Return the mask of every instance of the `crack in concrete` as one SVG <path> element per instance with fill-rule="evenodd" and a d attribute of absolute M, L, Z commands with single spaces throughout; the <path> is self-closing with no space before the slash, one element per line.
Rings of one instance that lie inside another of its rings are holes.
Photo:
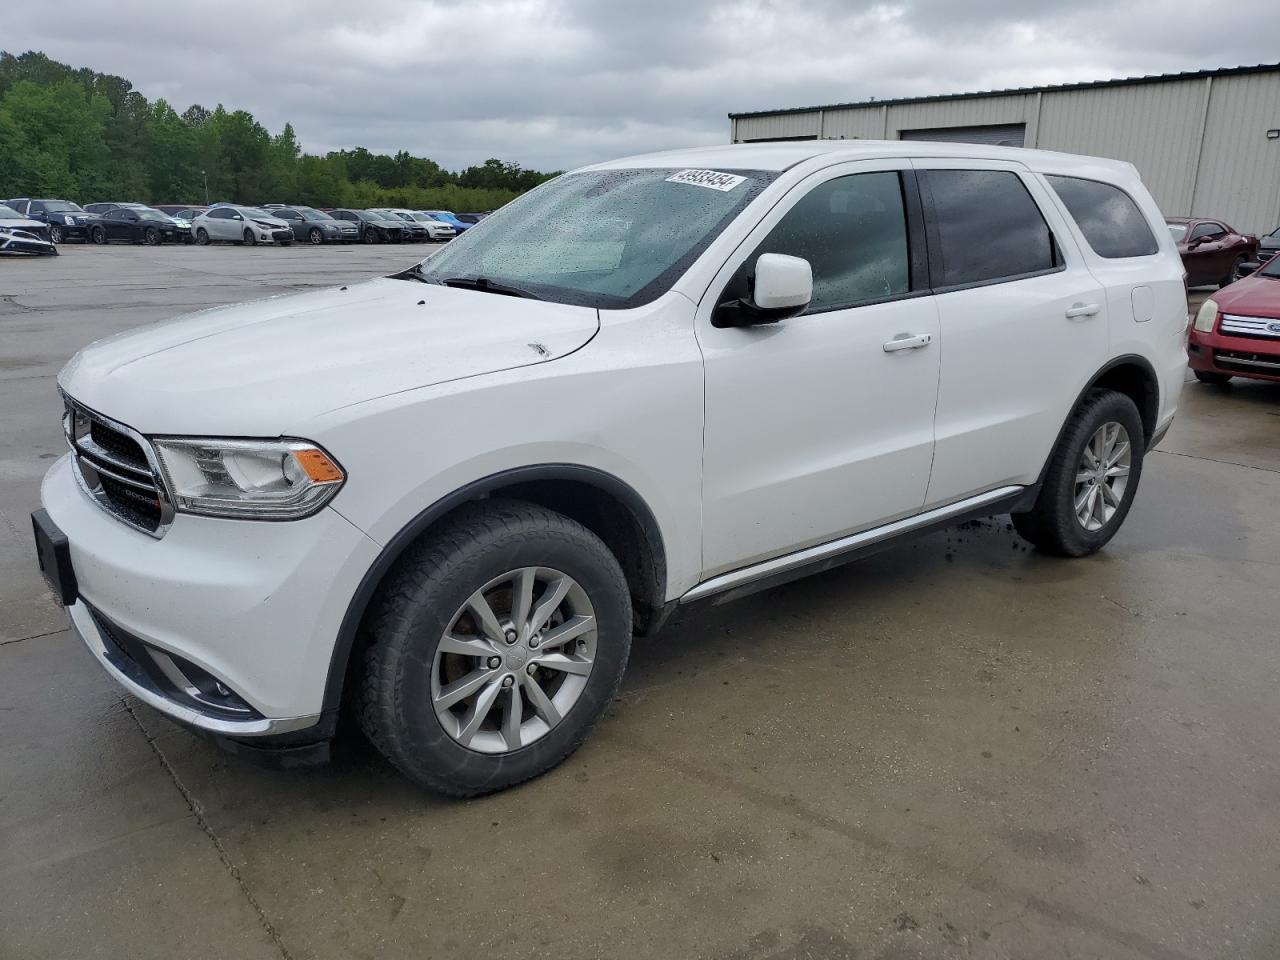
<path fill-rule="evenodd" d="M 59 629 L 24 637 L 8 640 L 0 641 L 0 646 L 21 643 L 26 641 L 39 639 L 60 634 L 67 632 L 67 628 L 61 628 Z"/>
<path fill-rule="evenodd" d="M 230 857 L 224 845 L 205 816 L 203 806 L 183 783 L 172 765 L 148 732 L 127 699 L 121 697 L 121 702 L 189 808 L 197 823 L 212 843 L 220 861 L 256 914 L 260 923 L 284 960 L 293 960 L 279 933 L 250 889 L 246 881 Z"/>
<path fill-rule="evenodd" d="M 1149 452 L 1153 453 L 1210 462 L 1226 465 L 1231 465 L 1271 473 L 1280 473 L 1280 469 L 1260 466 L 1238 462 L 1171 451 L 1157 449 Z"/>

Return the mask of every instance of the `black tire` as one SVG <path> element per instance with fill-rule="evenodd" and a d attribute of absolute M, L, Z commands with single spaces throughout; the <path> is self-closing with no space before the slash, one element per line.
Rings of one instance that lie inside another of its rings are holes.
<path fill-rule="evenodd" d="M 104 245 L 107 241 L 106 233 L 104 228 L 100 226 L 96 226 L 91 228 L 89 237 L 92 243 L 99 245 Z"/>
<path fill-rule="evenodd" d="M 161 244 L 161 239 L 159 231 L 156 228 L 152 227 L 146 229 L 143 236 L 143 242 L 147 245 L 155 246 Z"/>
<path fill-rule="evenodd" d="M 62 227 L 55 225 L 50 225 L 50 239 L 53 244 L 59 244 L 63 242 L 65 238 L 65 235 Z"/>
<path fill-rule="evenodd" d="M 308 239 L 311 244 L 316 245 L 322 244 L 324 239 L 322 231 L 318 228 L 312 228 L 308 233 Z"/>
<path fill-rule="evenodd" d="M 243 233 L 241 242 L 245 245 L 256 245 L 257 241 L 252 231 L 246 228 Z"/>
<path fill-rule="evenodd" d="M 617 560 L 599 538 L 575 521 L 537 505 L 519 501 L 492 499 L 467 505 L 427 537 L 412 545 L 381 587 L 362 628 L 364 654 L 356 710 L 366 737 L 407 777 L 438 792 L 455 796 L 475 796 L 514 786 L 554 768 L 580 746 L 608 706 L 621 682 L 630 649 L 632 614 L 627 584 Z M 431 703 L 431 675 L 440 639 L 470 595 L 497 576 L 523 566 L 551 566 L 573 578 L 586 591 L 597 620 L 594 666 L 581 693 L 560 722 L 528 745 L 503 753 L 481 753 L 462 745 L 445 730 Z"/>
<path fill-rule="evenodd" d="M 1039 496 L 1030 511 L 1011 515 L 1015 528 L 1020 535 L 1044 552 L 1061 556 L 1080 557 L 1094 553 L 1109 541 L 1124 522 L 1138 488 L 1145 451 L 1145 434 L 1138 409 L 1129 397 L 1111 390 L 1097 389 L 1090 392 L 1072 415 L 1051 458 Z M 1097 530 L 1087 530 L 1076 516 L 1075 507 L 1076 476 L 1087 444 L 1099 428 L 1108 423 L 1119 423 L 1127 432 L 1131 446 L 1128 482 L 1113 516 Z"/>
<path fill-rule="evenodd" d="M 279 245 L 287 247 L 291 245 L 292 240 L 281 240 Z"/>
<path fill-rule="evenodd" d="M 1222 374 L 1210 371 L 1193 371 L 1197 380 L 1203 383 L 1219 387 L 1226 386 L 1232 379 L 1231 375 Z"/>
<path fill-rule="evenodd" d="M 380 239 L 377 234 L 373 229 L 366 229 L 362 238 L 362 242 L 366 244 L 375 244 L 380 242 Z"/>
<path fill-rule="evenodd" d="M 1238 257 L 1234 262 L 1229 272 L 1223 279 L 1218 282 L 1218 286 L 1220 289 L 1227 286 L 1232 283 L 1237 279 L 1241 265 L 1246 262 L 1246 257 Z"/>
<path fill-rule="evenodd" d="M 196 230 L 195 242 L 199 245 L 205 246 L 210 244 L 210 238 L 208 233 L 205 228 L 201 227 Z"/>

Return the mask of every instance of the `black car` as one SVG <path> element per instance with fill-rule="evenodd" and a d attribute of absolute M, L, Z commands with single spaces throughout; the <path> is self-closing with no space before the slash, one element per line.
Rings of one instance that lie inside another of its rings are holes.
<path fill-rule="evenodd" d="M 1280 254 L 1280 228 L 1277 229 L 1259 238 L 1259 249 L 1256 259 L 1261 263 L 1266 263 L 1278 254 Z"/>
<path fill-rule="evenodd" d="M 381 215 L 362 210 L 340 208 L 329 212 L 337 220 L 357 223 L 359 241 L 366 243 L 399 242 L 405 237 L 405 222 L 397 220 L 393 221 Z"/>
<path fill-rule="evenodd" d="M 50 240 L 56 244 L 68 238 L 89 239 L 90 227 L 98 221 L 97 216 L 84 210 L 74 202 L 56 199 L 17 198 L 1 201 L 7 206 L 31 220 L 42 222 L 49 226 Z"/>
<path fill-rule="evenodd" d="M 191 242 L 191 231 L 189 226 L 183 228 L 167 215 L 149 208 L 140 209 L 115 206 L 100 214 L 100 220 L 91 227 L 89 237 L 96 244 L 104 244 L 111 241 L 128 241 L 156 245 L 166 242 Z"/>
<path fill-rule="evenodd" d="M 355 242 L 359 237 L 359 227 L 353 222 L 339 219 L 307 206 L 273 206 L 267 209 L 274 216 L 288 223 L 295 239 L 318 245 L 327 242 Z"/>
<path fill-rule="evenodd" d="M 381 216 L 392 222 L 401 222 L 402 228 L 402 238 L 407 241 L 426 241 L 432 238 L 426 226 L 416 220 L 410 215 L 393 210 L 385 209 L 372 209 L 367 211 L 375 216 Z"/>
<path fill-rule="evenodd" d="M 111 209 L 118 207 L 138 209 L 143 209 L 148 208 L 146 204 L 135 202 L 96 202 L 84 205 L 83 209 L 87 212 L 101 216 Z"/>

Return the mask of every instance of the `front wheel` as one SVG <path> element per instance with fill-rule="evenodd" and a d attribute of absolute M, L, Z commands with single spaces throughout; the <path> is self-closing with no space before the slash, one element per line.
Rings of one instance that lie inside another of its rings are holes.
<path fill-rule="evenodd" d="M 1052 456 L 1039 496 L 1030 512 L 1012 514 L 1016 531 L 1041 550 L 1052 554 L 1077 557 L 1095 553 L 1113 537 L 1126 517 L 1135 496 L 1142 468 L 1145 446 L 1143 425 L 1135 403 L 1127 396 L 1114 391 L 1101 389 L 1092 391 L 1073 414 Z"/>
<path fill-rule="evenodd" d="M 145 244 L 154 246 L 160 244 L 161 240 L 160 234 L 157 229 L 152 227 L 145 230 L 143 238 Z"/>
<path fill-rule="evenodd" d="M 252 231 L 246 228 L 243 233 L 242 242 L 245 245 L 256 245 L 256 239 Z"/>
<path fill-rule="evenodd" d="M 312 228 L 308 234 L 308 239 L 311 244 L 315 245 L 319 245 L 323 243 L 323 235 L 321 230 L 317 228 Z"/>
<path fill-rule="evenodd" d="M 368 738 L 398 768 L 414 781 L 449 795 L 472 796 L 500 790 L 539 775 L 560 763 L 584 741 L 616 693 L 629 655 L 632 616 L 627 584 L 617 560 L 599 538 L 575 521 L 534 504 L 492 498 L 463 508 L 441 527 L 410 548 L 381 588 L 361 633 L 365 651 L 357 714 Z"/>
<path fill-rule="evenodd" d="M 375 244 L 381 241 L 377 235 L 376 232 L 371 229 L 366 229 L 362 239 L 365 244 Z"/>
<path fill-rule="evenodd" d="M 65 238 L 65 234 L 62 227 L 55 225 L 50 225 L 50 239 L 53 244 L 59 244 L 63 242 Z"/>

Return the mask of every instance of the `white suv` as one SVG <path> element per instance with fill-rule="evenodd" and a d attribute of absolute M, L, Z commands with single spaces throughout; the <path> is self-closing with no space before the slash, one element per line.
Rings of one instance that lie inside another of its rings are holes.
<path fill-rule="evenodd" d="M 470 796 L 515 784 L 557 765 L 582 742 L 619 687 L 633 634 L 653 633 L 677 604 L 750 592 L 964 518 L 1010 512 L 1018 531 L 1044 551 L 1077 557 L 1100 549 L 1126 518 L 1148 451 L 1171 424 L 1182 383 L 1187 312 L 1181 262 L 1161 215 L 1130 164 L 1041 152 L 949 144 L 856 142 L 747 145 L 645 156 L 587 167 L 541 185 L 416 267 L 390 278 L 219 309 L 111 338 L 82 350 L 60 374 L 70 452 L 47 473 L 35 521 L 39 558 L 80 636 L 109 673 L 142 701 L 234 749 L 309 759 L 325 751 L 345 699 L 374 743 L 409 777 L 443 791 Z"/>

